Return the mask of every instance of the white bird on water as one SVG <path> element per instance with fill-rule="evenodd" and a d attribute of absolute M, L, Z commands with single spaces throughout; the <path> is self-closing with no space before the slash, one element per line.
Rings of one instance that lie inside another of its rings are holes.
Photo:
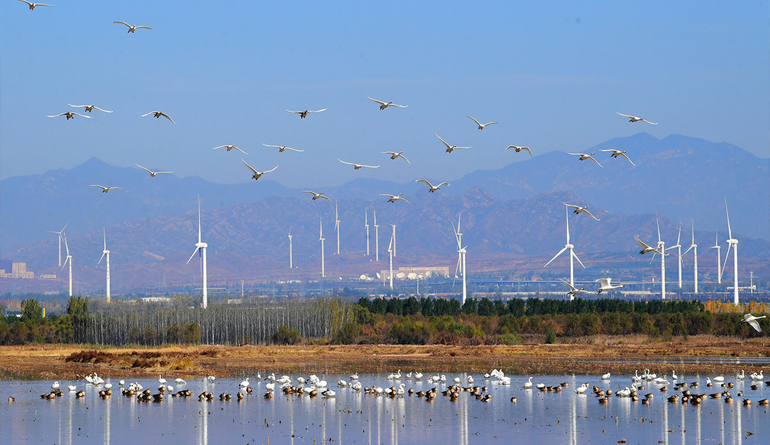
<path fill-rule="evenodd" d="M 643 118 L 635 116 L 623 114 L 618 112 L 615 112 L 619 115 L 629 118 L 629 122 L 640 122 L 638 121 L 649 123 L 647 124 L 657 125 L 657 123 L 655 123 L 648 121 Z"/>
<path fill-rule="evenodd" d="M 415 181 L 424 183 L 429 186 L 429 192 L 432 193 L 440 189 L 440 188 L 445 185 L 447 186 L 451 185 L 447 182 L 442 182 L 434 186 L 428 181 L 424 179 L 419 179 Z"/>
<path fill-rule="evenodd" d="M 338 161 L 344 164 L 353 166 L 355 170 L 361 169 L 362 167 L 375 169 L 381 167 L 378 165 L 374 166 L 362 164 L 353 163 L 345 161 L 340 160 L 339 158 Z"/>
<path fill-rule="evenodd" d="M 450 153 L 455 150 L 458 149 L 468 149 L 473 147 L 471 146 L 459 146 L 451 145 L 449 144 L 445 141 L 437 134 L 436 135 L 446 147 L 446 153 Z"/>
<path fill-rule="evenodd" d="M 495 124 L 499 123 L 496 121 L 490 122 L 483 124 L 482 124 L 477 120 L 474 118 L 470 116 L 467 116 L 467 117 L 475 122 L 478 126 L 478 130 L 483 130 L 486 126 Z"/>
<path fill-rule="evenodd" d="M 603 166 L 592 156 L 596 153 L 587 154 L 583 153 L 576 153 L 568 152 L 568 154 L 581 157 L 578 159 L 581 161 L 589 159 L 593 161 L 598 165 L 603 168 Z"/>
<path fill-rule="evenodd" d="M 113 113 L 113 111 L 106 110 L 98 107 L 94 105 L 78 105 L 68 104 L 69 106 L 77 108 L 84 108 L 85 112 L 92 112 L 93 108 L 103 112 L 108 113 Z"/>
<path fill-rule="evenodd" d="M 384 110 L 389 107 L 393 107 L 404 108 L 408 107 L 408 105 L 401 105 L 395 104 L 392 102 L 386 102 L 375 99 L 371 97 L 367 96 L 368 99 L 379 104 L 380 106 L 380 110 Z"/>
<path fill-rule="evenodd" d="M 615 149 L 603 149 L 600 151 L 605 152 L 612 152 L 611 157 L 612 158 L 622 157 L 624 158 L 634 166 L 636 166 L 635 165 L 626 154 L 626 151 L 623 151 Z"/>
<path fill-rule="evenodd" d="M 249 154 L 247 153 L 238 147 L 234 145 L 221 145 L 219 146 L 211 148 L 215 150 L 221 148 L 226 148 L 227 151 L 236 150 L 240 151 L 245 154 Z"/>
<path fill-rule="evenodd" d="M 149 169 L 138 164 L 136 164 L 137 166 L 138 167 L 148 172 L 151 176 L 152 177 L 154 177 L 159 174 L 169 174 L 173 172 L 168 171 L 158 171 L 156 172 Z"/>
<path fill-rule="evenodd" d="M 280 151 L 278 152 L 283 152 L 287 150 L 292 151 L 299 152 L 303 152 L 304 150 L 292 148 L 287 146 L 264 144 L 264 143 L 261 145 L 268 147 L 276 148 Z"/>
<path fill-rule="evenodd" d="M 253 172 L 252 179 L 257 180 L 263 175 L 274 171 L 278 168 L 277 164 L 273 169 L 261 172 L 255 169 L 247 163 L 246 162 L 246 161 L 242 159 L 242 162 Z"/>
<path fill-rule="evenodd" d="M 591 217 L 597 221 L 601 221 L 597 218 L 587 210 L 587 206 L 581 206 L 564 203 L 563 202 L 564 205 L 573 209 L 574 209 L 573 213 L 576 214 L 584 213 Z"/>
<path fill-rule="evenodd" d="M 517 153 L 522 151 L 523 150 L 527 150 L 525 151 L 529 152 L 530 156 L 533 157 L 531 150 L 528 146 L 509 145 L 505 150 L 506 151 L 509 149 L 513 148 Z"/>
<path fill-rule="evenodd" d="M 752 326 L 757 332 L 762 332 L 762 330 L 757 320 L 759 319 L 766 318 L 766 316 L 755 316 L 750 313 L 746 313 L 741 321 L 741 322 L 745 322 Z"/>
<path fill-rule="evenodd" d="M 170 116 L 163 112 L 159 111 L 151 111 L 140 116 L 142 117 L 149 116 L 147 115 L 153 114 L 155 118 L 160 118 L 161 116 L 165 117 L 173 123 L 176 124 L 175 122 Z"/>
<path fill-rule="evenodd" d="M 299 114 L 301 119 L 303 119 L 307 117 L 308 113 L 317 113 L 322 112 L 327 110 L 327 108 L 323 108 L 325 109 L 315 110 L 295 111 L 287 110 L 289 109 L 283 109 L 286 111 L 290 113 L 297 114 Z"/>
<path fill-rule="evenodd" d="M 122 188 L 121 187 L 109 186 L 104 186 L 96 184 L 90 185 L 92 187 L 96 187 L 101 188 L 103 193 L 107 193 L 111 190 L 122 190 Z"/>
<path fill-rule="evenodd" d="M 146 29 L 150 30 L 153 28 L 146 26 L 131 25 L 123 21 L 114 21 L 114 23 L 118 24 L 122 24 L 128 27 L 128 33 L 134 33 L 138 29 Z"/>

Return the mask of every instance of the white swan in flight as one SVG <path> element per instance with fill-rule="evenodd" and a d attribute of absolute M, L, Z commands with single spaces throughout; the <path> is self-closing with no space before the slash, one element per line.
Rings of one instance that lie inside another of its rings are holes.
<path fill-rule="evenodd" d="M 165 117 L 173 123 L 176 124 L 175 122 L 170 116 L 163 112 L 159 111 L 152 111 L 147 113 L 146 113 L 141 116 L 142 117 L 149 116 L 147 115 L 153 114 L 155 118 L 158 118 L 162 116 Z"/>
<path fill-rule="evenodd" d="M 598 288 L 597 294 L 601 294 L 604 291 L 611 291 L 611 290 L 624 287 L 624 285 L 612 285 L 611 282 L 612 278 L 602 278 L 598 280 L 595 280 L 601 284 L 599 290 Z"/>
<path fill-rule="evenodd" d="M 593 215 L 587 210 L 587 206 L 581 206 L 564 203 L 562 203 L 566 206 L 574 209 L 573 213 L 577 214 L 584 213 L 591 217 L 597 221 L 601 221 Z"/>
<path fill-rule="evenodd" d="M 271 145 L 262 143 L 264 144 L 261 145 L 268 147 L 276 148 L 280 151 L 278 152 L 283 152 L 287 150 L 292 151 L 299 152 L 303 152 L 304 150 L 297 149 L 285 146 L 277 145 Z"/>
<path fill-rule="evenodd" d="M 522 151 L 523 150 L 527 150 L 525 151 L 529 152 L 530 156 L 533 157 L 533 155 L 530 148 L 526 146 L 509 145 L 505 150 L 506 151 L 509 149 L 513 148 L 517 153 Z"/>
<path fill-rule="evenodd" d="M 368 99 L 377 103 L 380 105 L 380 110 L 384 110 L 388 107 L 392 107 L 405 108 L 409 106 L 407 105 L 401 105 L 395 104 L 392 102 L 385 102 L 375 99 L 371 97 L 367 96 Z"/>
<path fill-rule="evenodd" d="M 246 161 L 242 159 L 242 162 L 253 172 L 252 179 L 257 180 L 264 174 L 272 172 L 278 168 L 277 164 L 273 169 L 261 172 L 255 169 L 247 163 L 246 162 Z"/>
<path fill-rule="evenodd" d="M 136 164 L 137 166 L 138 167 L 148 172 L 151 176 L 152 177 L 154 177 L 159 174 L 169 174 L 173 172 L 168 171 L 158 171 L 156 172 L 149 169 L 138 164 Z"/>
<path fill-rule="evenodd" d="M 629 122 L 640 122 L 638 121 L 649 123 L 647 124 L 657 125 L 657 123 L 652 122 L 648 121 L 643 118 L 635 116 L 623 114 L 624 113 L 615 112 L 619 115 L 629 118 Z"/>
<path fill-rule="evenodd" d="M 482 124 L 477 120 L 474 118 L 470 116 L 467 116 L 467 117 L 475 122 L 478 126 L 478 130 L 483 130 L 486 126 L 499 123 L 496 121 L 490 122 L 483 124 Z"/>
<path fill-rule="evenodd" d="M 389 197 L 388 202 L 390 203 L 394 203 L 399 200 L 402 200 L 408 203 L 409 203 L 409 201 L 402 197 L 403 193 L 398 194 L 400 195 L 382 194 L 380 195 Z"/>
<path fill-rule="evenodd" d="M 325 109 L 315 110 L 295 111 L 287 110 L 289 109 L 283 109 L 286 111 L 290 113 L 297 114 L 299 114 L 301 119 L 303 119 L 307 117 L 308 113 L 317 113 L 322 112 L 327 110 L 327 108 L 323 108 Z"/>
<path fill-rule="evenodd" d="M 766 316 L 755 316 L 750 313 L 746 313 L 741 321 L 741 322 L 745 322 L 752 326 L 756 331 L 761 333 L 763 331 L 762 330 L 757 320 L 759 319 L 766 318 Z"/>
<path fill-rule="evenodd" d="M 436 135 L 446 147 L 446 153 L 450 153 L 456 149 L 467 149 L 472 148 L 471 146 L 465 147 L 461 146 L 457 146 L 451 145 L 446 142 L 437 134 Z"/>
<path fill-rule="evenodd" d="M 440 189 L 440 188 L 445 185 L 447 186 L 451 185 L 447 182 L 442 182 L 434 186 L 428 181 L 424 179 L 419 179 L 415 181 L 417 182 L 421 182 L 427 184 L 429 187 L 429 192 L 432 193 Z"/>
<path fill-rule="evenodd" d="M 578 294 L 583 291 L 584 291 L 584 287 L 579 289 L 574 286 L 568 282 L 562 279 L 561 281 L 565 284 L 571 289 L 569 290 L 568 295 L 574 296 Z"/>
<path fill-rule="evenodd" d="M 84 108 L 85 112 L 92 112 L 93 108 L 103 112 L 108 113 L 113 113 L 113 111 L 106 110 L 98 107 L 94 105 L 78 105 L 68 104 L 69 106 L 77 108 Z"/>
<path fill-rule="evenodd" d="M 605 152 L 612 152 L 611 157 L 612 158 L 616 158 L 620 156 L 624 158 L 634 166 L 636 166 L 635 165 L 626 154 L 626 151 L 623 151 L 615 149 L 603 149 L 600 151 Z"/>
<path fill-rule="evenodd" d="M 90 185 L 92 187 L 96 187 L 101 188 L 103 193 L 106 193 L 110 191 L 111 190 L 122 190 L 122 188 L 120 187 L 108 186 L 104 186 L 96 184 Z"/>
<path fill-rule="evenodd" d="M 118 24 L 122 24 L 128 27 L 128 33 L 134 33 L 138 29 L 147 29 L 149 30 L 153 28 L 147 26 L 143 26 L 131 25 L 123 21 L 114 21 L 114 23 Z"/>
<path fill-rule="evenodd" d="M 652 247 L 640 240 L 638 236 L 635 236 L 635 239 L 637 242 L 642 248 L 642 249 L 639 253 L 640 255 L 643 254 L 651 252 L 658 254 L 663 254 L 656 248 Z"/>
<path fill-rule="evenodd" d="M 39 6 L 46 7 L 54 7 L 55 5 L 46 4 L 40 3 L 35 3 L 25 0 L 18 0 L 27 4 L 28 5 L 30 10 L 34 10 L 35 8 Z"/>
<path fill-rule="evenodd" d="M 79 113 L 75 112 L 65 112 L 55 115 L 47 115 L 47 117 L 52 118 L 62 116 L 66 116 L 66 120 L 73 119 L 75 115 L 80 116 L 86 118 L 92 118 L 89 116 L 83 115 Z"/>
<path fill-rule="evenodd" d="M 324 195 L 324 192 L 317 193 L 313 191 L 307 190 L 302 192 L 304 193 L 308 193 L 313 195 L 312 200 L 316 200 L 320 198 L 328 200 L 330 203 L 332 202 L 330 198 Z"/>
<path fill-rule="evenodd" d="M 338 161 L 344 164 L 353 166 L 355 170 L 361 169 L 363 167 L 370 168 L 374 169 L 375 168 L 379 168 L 380 166 L 379 165 L 373 166 L 361 164 L 359 164 L 343 161 L 342 160 L 338 158 Z"/>
<path fill-rule="evenodd" d="M 574 153 L 568 152 L 568 154 L 577 156 L 581 157 L 578 159 L 581 161 L 589 159 L 593 161 L 598 165 L 603 168 L 603 166 L 592 156 L 596 153 L 587 154 L 583 153 Z"/>
<path fill-rule="evenodd" d="M 399 152 L 387 151 L 383 152 L 380 153 L 384 154 L 386 154 L 390 155 L 390 159 L 393 160 L 400 158 L 404 159 L 405 161 L 411 165 L 411 162 L 403 155 L 403 151 Z"/>
<path fill-rule="evenodd" d="M 240 151 L 245 154 L 249 154 L 247 153 L 238 147 L 234 145 L 222 145 L 220 146 L 211 148 L 215 150 L 221 148 L 226 148 L 226 149 L 228 152 L 234 149 Z"/>

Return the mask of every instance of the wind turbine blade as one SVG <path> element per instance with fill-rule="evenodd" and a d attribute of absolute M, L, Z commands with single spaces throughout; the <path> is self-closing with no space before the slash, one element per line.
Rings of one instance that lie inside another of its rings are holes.
<path fill-rule="evenodd" d="M 558 252 L 550 261 L 543 266 L 544 268 L 546 267 L 560 255 L 566 250 L 569 248 L 565 246 L 565 247 Z"/>
<path fill-rule="evenodd" d="M 729 211 L 727 205 L 726 196 L 725 198 L 725 204 L 727 219 L 728 227 L 728 231 L 729 239 L 732 239 L 730 222 L 729 217 Z"/>
<path fill-rule="evenodd" d="M 586 268 L 582 262 L 574 252 L 573 250 L 571 253 L 573 256 L 579 263 L 585 270 Z"/>
<path fill-rule="evenodd" d="M 106 229 L 103 228 L 103 238 L 104 244 L 103 242 L 104 250 L 106 250 Z"/>
<path fill-rule="evenodd" d="M 198 243 L 200 243 L 202 242 L 201 235 L 201 216 L 200 199 L 198 199 L 199 209 L 199 218 L 198 237 Z"/>
<path fill-rule="evenodd" d="M 67 236 L 63 237 L 65 245 L 66 253 L 67 253 L 67 257 L 71 256 L 70 255 L 68 247 L 68 245 L 66 237 Z"/>
<path fill-rule="evenodd" d="M 196 247 L 195 251 L 193 253 L 186 263 L 186 264 L 190 264 L 189 263 L 195 255 L 200 249 L 200 247 Z"/>
<path fill-rule="evenodd" d="M 60 271 L 64 269 L 64 266 L 65 268 L 68 262 L 69 262 L 71 257 L 68 255 L 65 260 L 65 261 L 62 266 L 60 270 Z"/>
<path fill-rule="evenodd" d="M 676 245 L 678 246 L 680 245 L 681 231 L 681 223 L 680 225 L 678 235 L 677 241 Z"/>
<path fill-rule="evenodd" d="M 728 260 L 730 251 L 732 246 L 732 244 L 728 244 L 728 249 L 724 258 L 725 260 L 721 270 L 720 279 L 720 281 L 722 276 L 723 276 L 726 269 L 726 264 Z"/>
<path fill-rule="evenodd" d="M 660 231 L 659 221 L 656 215 L 656 221 L 658 236 L 658 240 L 659 244 L 661 242 L 661 238 Z"/>
<path fill-rule="evenodd" d="M 103 253 L 102 256 L 101 255 L 99 262 L 98 260 L 97 266 L 99 265 L 106 254 L 107 253 Z"/>
<path fill-rule="evenodd" d="M 566 224 L 566 229 L 567 237 L 566 235 L 567 243 L 568 245 L 570 242 L 569 220 L 569 212 L 568 207 L 565 206 Z"/>

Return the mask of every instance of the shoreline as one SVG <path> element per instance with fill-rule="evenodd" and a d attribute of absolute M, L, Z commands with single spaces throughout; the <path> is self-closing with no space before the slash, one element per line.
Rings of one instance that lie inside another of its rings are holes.
<path fill-rule="evenodd" d="M 568 343 L 545 344 L 458 346 L 430 345 L 308 345 L 184 346 L 176 345 L 142 348 L 123 348 L 74 345 L 0 346 L 0 380 L 72 379 L 95 372 L 105 377 L 140 378 L 164 374 L 191 378 L 207 376 L 231 377 L 264 373 L 390 373 L 397 369 L 427 372 L 457 373 L 461 372 L 484 373 L 494 368 L 502 368 L 506 374 L 591 374 L 609 372 L 617 374 L 633 374 L 635 370 L 651 369 L 660 374 L 670 374 L 673 369 L 679 374 L 708 373 L 756 372 L 770 366 L 770 345 L 763 339 L 742 339 L 734 337 L 690 336 L 688 340 L 677 338 L 667 342 L 650 340 L 648 336 L 599 336 L 574 339 Z"/>

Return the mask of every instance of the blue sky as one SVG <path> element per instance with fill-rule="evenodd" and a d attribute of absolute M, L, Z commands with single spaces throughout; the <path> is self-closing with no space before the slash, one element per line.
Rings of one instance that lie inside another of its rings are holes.
<path fill-rule="evenodd" d="M 248 182 L 250 175 L 240 161 L 241 153 L 210 149 L 221 144 L 236 144 L 250 154 L 242 157 L 260 171 L 280 165 L 269 179 L 295 187 L 335 186 L 360 176 L 407 182 L 419 177 L 449 181 L 479 169 L 489 169 L 529 158 L 525 153 L 502 152 L 508 144 L 529 145 L 536 155 L 551 151 L 581 151 L 606 140 L 646 131 L 657 137 L 678 134 L 736 144 L 761 157 L 770 157 L 770 34 L 768 1 L 595 2 L 489 1 L 400 2 L 126 1 L 51 1 L 57 7 L 30 10 L 18 0 L 1 0 L 0 5 L 0 179 L 78 165 L 93 156 L 119 166 L 141 165 L 220 183 Z M 93 119 L 50 119 L 45 116 L 72 110 L 67 103 L 90 103 L 115 111 L 112 115 L 93 111 Z M 337 162 L 337 158 L 365 164 L 382 164 L 382 169 L 356 171 Z M 455 145 L 472 145 L 474 149 L 446 154 L 435 133 Z M 642 116 L 660 125 L 630 124 L 615 111 Z M 261 143 L 287 145 L 306 150 L 302 153 L 276 153 Z M 366 96 L 410 106 L 381 111 Z M 115 19 L 153 27 L 130 35 Z M 413 164 L 390 160 L 379 151 L 404 151 Z M 178 124 L 139 115 L 152 110 L 166 111 Z M 282 109 L 329 109 L 303 119 Z M 466 115 L 500 123 L 478 131 Z"/>

